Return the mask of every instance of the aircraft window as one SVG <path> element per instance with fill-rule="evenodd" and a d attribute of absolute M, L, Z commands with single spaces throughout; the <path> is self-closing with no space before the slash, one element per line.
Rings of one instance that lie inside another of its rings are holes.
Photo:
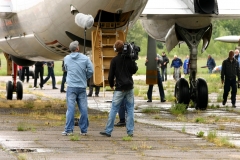
<path fill-rule="evenodd" d="M 50 46 L 52 48 L 56 48 L 54 46 Z"/>
<path fill-rule="evenodd" d="M 62 50 L 67 51 L 68 49 L 67 48 L 63 48 Z"/>
<path fill-rule="evenodd" d="M 56 47 L 61 48 L 62 46 L 61 45 L 57 45 Z"/>

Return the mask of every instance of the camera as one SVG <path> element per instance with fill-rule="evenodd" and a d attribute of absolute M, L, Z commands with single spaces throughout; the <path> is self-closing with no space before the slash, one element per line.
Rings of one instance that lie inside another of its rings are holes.
<path fill-rule="evenodd" d="M 129 57 L 134 61 L 138 60 L 138 52 L 140 52 L 140 47 L 135 45 L 134 42 L 129 43 L 125 42 L 127 43 L 124 43 L 122 55 L 123 56 Z"/>

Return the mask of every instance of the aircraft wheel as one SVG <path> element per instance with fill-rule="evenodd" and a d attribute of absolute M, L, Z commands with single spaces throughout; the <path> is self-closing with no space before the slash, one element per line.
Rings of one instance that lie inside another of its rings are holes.
<path fill-rule="evenodd" d="M 182 103 L 187 105 L 186 108 L 187 108 L 190 101 L 190 98 L 189 85 L 186 79 L 182 78 L 180 78 L 175 85 L 175 91 L 174 95 L 176 99 L 175 102 L 178 103 Z"/>
<path fill-rule="evenodd" d="M 6 85 L 6 94 L 7 92 L 6 96 L 7 100 L 12 100 L 13 94 L 13 85 L 11 81 L 8 81 Z"/>
<path fill-rule="evenodd" d="M 206 110 L 208 103 L 208 89 L 207 84 L 205 80 L 201 78 L 198 78 L 197 81 L 196 96 L 195 109 L 200 110 Z"/>
<path fill-rule="evenodd" d="M 16 94 L 17 100 L 22 100 L 23 96 L 23 86 L 21 82 L 19 80 L 17 83 L 16 90 Z"/>

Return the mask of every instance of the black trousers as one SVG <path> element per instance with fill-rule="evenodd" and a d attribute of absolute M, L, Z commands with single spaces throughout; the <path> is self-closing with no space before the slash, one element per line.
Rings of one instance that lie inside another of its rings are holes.
<path fill-rule="evenodd" d="M 44 70 L 43 66 L 35 66 L 35 72 L 34 83 L 34 87 L 38 86 L 37 85 L 37 80 L 39 76 L 40 79 L 40 86 L 42 89 L 43 85 L 43 76 Z"/>
<path fill-rule="evenodd" d="M 22 67 L 21 79 L 24 83 L 25 77 L 26 74 L 27 78 L 27 82 L 29 82 L 29 67 L 28 66 L 26 67 Z"/>

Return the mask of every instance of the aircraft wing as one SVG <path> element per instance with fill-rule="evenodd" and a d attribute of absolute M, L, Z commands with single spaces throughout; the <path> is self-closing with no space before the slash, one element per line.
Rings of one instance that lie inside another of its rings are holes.
<path fill-rule="evenodd" d="M 240 18 L 240 14 L 239 1 L 237 0 L 210 0 L 206 1 L 196 0 L 149 0 L 144 10 L 141 15 L 142 24 L 144 28 L 149 35 L 155 39 L 166 43 L 167 49 L 169 51 L 175 47 L 181 40 L 176 32 L 175 26 L 176 24 L 187 29 L 197 29 L 205 27 L 211 24 L 211 21 L 215 19 L 231 19 Z M 209 42 L 205 42 L 204 47 L 206 47 Z"/>

